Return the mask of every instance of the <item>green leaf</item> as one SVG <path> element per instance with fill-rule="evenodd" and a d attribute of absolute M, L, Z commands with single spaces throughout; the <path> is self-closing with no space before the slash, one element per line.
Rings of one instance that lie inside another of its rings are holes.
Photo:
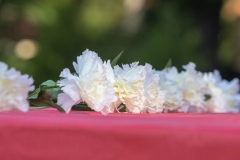
<path fill-rule="evenodd" d="M 38 88 L 34 90 L 35 91 L 31 93 L 28 97 L 28 99 L 36 99 L 37 98 L 39 93 L 41 90 L 42 89 Z"/>
<path fill-rule="evenodd" d="M 55 108 L 59 111 L 61 112 L 65 112 L 65 110 L 61 107 L 55 103 L 53 102 L 58 99 L 57 98 L 58 94 L 62 92 L 60 87 L 56 85 L 56 83 L 55 82 L 51 80 L 46 80 L 48 81 L 43 82 L 33 93 L 29 95 L 28 100 L 32 107 L 33 106 L 39 108 L 44 108 L 51 107 Z"/>
<path fill-rule="evenodd" d="M 172 60 L 170 58 L 164 68 L 168 68 L 172 67 Z"/>
<path fill-rule="evenodd" d="M 48 81 L 43 82 L 40 86 L 41 89 L 45 89 L 54 88 L 58 87 L 55 82 L 51 80 L 46 80 Z"/>
<path fill-rule="evenodd" d="M 207 94 L 205 94 L 204 97 L 205 97 L 205 101 L 207 101 L 211 99 L 213 97 L 211 95 Z"/>
<path fill-rule="evenodd" d="M 62 93 L 61 88 L 55 84 L 57 83 L 51 80 L 46 80 L 48 81 L 43 82 L 40 86 L 41 89 L 46 91 L 47 93 L 51 95 L 51 99 L 54 100 L 56 100 L 59 93 Z"/>
<path fill-rule="evenodd" d="M 92 109 L 85 104 L 80 104 L 72 106 L 72 110 L 85 111 L 94 111 Z"/>
<path fill-rule="evenodd" d="M 111 65 L 113 68 L 117 63 L 117 62 L 121 56 L 124 51 L 125 50 L 122 51 L 112 60 Z"/>
<path fill-rule="evenodd" d="M 62 91 L 60 87 L 56 87 L 56 88 L 45 89 L 46 92 L 51 95 L 51 99 L 53 100 L 57 100 L 58 94 L 62 93 Z"/>
<path fill-rule="evenodd" d="M 57 83 L 51 80 L 46 80 L 48 81 L 43 82 L 35 91 L 28 96 L 28 99 L 34 99 L 38 98 L 40 92 L 45 90 L 46 91 L 51 95 L 51 99 L 57 99 L 58 94 L 62 92 L 60 87 L 55 84 Z"/>
<path fill-rule="evenodd" d="M 45 91 L 41 91 L 40 93 L 39 91 L 39 96 L 35 99 L 29 99 L 30 104 L 35 106 L 38 107 L 52 107 L 57 109 L 58 111 L 66 113 L 65 112 L 65 110 L 61 107 L 52 101 L 51 97 L 52 99 L 52 97 L 49 93 Z"/>

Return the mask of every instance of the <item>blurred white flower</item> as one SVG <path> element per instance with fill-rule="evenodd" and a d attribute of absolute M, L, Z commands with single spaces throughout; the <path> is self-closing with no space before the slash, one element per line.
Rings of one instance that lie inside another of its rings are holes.
<path fill-rule="evenodd" d="M 195 69 L 196 65 L 193 63 L 191 62 L 186 65 L 182 67 L 186 70 L 180 73 L 180 79 L 179 84 L 183 92 L 183 99 L 189 106 L 191 110 L 193 107 L 196 112 L 200 112 L 204 110 L 206 88 L 206 84 L 203 80 L 203 74 Z"/>
<path fill-rule="evenodd" d="M 207 84 L 208 90 L 209 90 L 208 94 L 210 97 L 206 102 L 206 107 L 209 112 L 215 112 L 219 113 L 230 112 L 238 112 L 239 110 L 238 106 L 239 104 L 239 93 L 238 95 L 239 89 L 239 80 L 237 79 L 233 79 L 233 80 L 229 82 L 225 80 L 222 80 L 222 79 L 219 72 L 217 71 L 212 72 L 214 73 L 205 73 L 204 76 L 204 80 Z"/>
<path fill-rule="evenodd" d="M 159 84 L 161 89 L 164 90 L 165 94 L 165 100 L 164 104 L 165 108 L 164 108 L 166 112 L 171 111 L 183 112 L 187 112 L 188 108 L 188 106 L 184 104 L 183 97 L 182 89 L 181 89 L 176 80 L 178 79 L 179 75 L 179 74 L 176 68 L 174 67 L 170 67 L 172 68 L 167 68 L 161 71 L 159 71 L 157 72 L 160 78 L 160 80 Z"/>
<path fill-rule="evenodd" d="M 196 65 L 194 63 L 191 62 L 183 67 L 185 70 L 179 73 L 176 68 L 176 67 L 167 68 L 159 72 L 158 73 L 160 77 L 160 86 L 166 93 L 166 99 L 165 104 L 166 110 L 182 112 L 200 112 L 204 110 L 205 98 L 205 91 L 206 85 L 204 81 L 203 82 L 203 77 L 202 73 L 195 70 Z"/>
<path fill-rule="evenodd" d="M 163 70 L 158 72 L 160 79 L 160 85 L 161 89 L 165 91 L 166 95 L 165 104 L 165 110 L 169 111 L 188 112 L 238 112 L 239 109 L 236 107 L 240 105 L 239 86 L 239 80 L 235 79 L 230 82 L 222 79 L 218 71 L 207 73 L 201 73 L 195 69 L 196 65 L 191 62 L 183 67 L 185 70 L 179 73 L 175 67 L 167 68 Z"/>
<path fill-rule="evenodd" d="M 67 112 L 69 112 L 72 106 L 81 102 L 85 102 L 92 109 L 96 111 L 102 112 L 104 114 L 114 111 L 114 107 L 115 107 L 114 103 L 117 99 L 115 95 L 115 91 L 113 87 L 114 79 L 114 74 L 111 66 L 110 61 L 104 62 L 101 59 L 96 53 L 86 49 L 81 56 L 77 57 L 77 62 L 72 63 L 77 74 L 71 74 L 69 69 L 64 69 L 60 75 L 63 79 L 58 81 L 58 84 L 64 92 L 58 96 L 58 104 Z"/>
<path fill-rule="evenodd" d="M 125 104 L 128 110 L 129 111 L 133 113 L 149 112 L 150 113 L 162 112 L 163 109 L 164 95 L 161 91 L 159 87 L 159 79 L 158 75 L 153 73 L 152 67 L 148 64 L 147 63 L 144 67 L 143 65 L 138 65 L 138 61 L 129 65 L 123 65 L 122 68 L 118 66 L 114 66 L 114 70 L 116 78 L 115 86 L 114 84 L 116 94 L 122 103 Z"/>
<path fill-rule="evenodd" d="M 8 69 L 8 67 L 5 63 L 1 62 L 0 63 L 0 111 L 8 111 L 13 109 L 17 109 L 24 112 L 28 111 L 29 107 L 29 104 L 27 100 L 28 94 L 29 91 L 33 91 L 34 89 L 33 83 L 33 79 L 27 75 L 21 75 L 21 73 L 13 68 Z"/>

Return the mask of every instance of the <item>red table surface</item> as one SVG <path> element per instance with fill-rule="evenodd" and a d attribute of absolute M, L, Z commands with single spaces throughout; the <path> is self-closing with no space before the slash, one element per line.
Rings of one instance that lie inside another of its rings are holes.
<path fill-rule="evenodd" d="M 42 160 L 80 160 L 78 159 L 89 160 L 95 159 L 102 160 L 147 160 L 151 159 L 174 160 L 223 160 L 240 159 L 240 115 L 234 114 L 182 114 L 178 113 L 164 114 L 143 114 L 137 115 L 122 113 L 110 114 L 105 116 L 95 112 L 89 112 L 73 111 L 69 114 L 62 114 L 55 110 L 50 110 L 31 110 L 27 113 L 14 112 L 0 113 L 0 160 L 33 160 L 37 159 Z"/>

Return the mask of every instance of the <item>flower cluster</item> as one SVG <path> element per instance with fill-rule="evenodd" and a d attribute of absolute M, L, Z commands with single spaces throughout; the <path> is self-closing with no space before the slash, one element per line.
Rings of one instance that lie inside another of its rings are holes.
<path fill-rule="evenodd" d="M 20 72 L 15 70 L 14 68 L 8 69 L 8 67 L 5 63 L 1 62 L 0 63 L 0 111 L 7 111 L 15 109 L 17 109 L 24 112 L 28 111 L 29 107 L 29 104 L 27 100 L 28 94 L 29 91 L 33 91 L 34 90 L 34 86 L 32 86 L 34 80 L 27 75 L 21 75 L 21 73 Z"/>
<path fill-rule="evenodd" d="M 81 103 L 85 103 L 93 110 L 106 114 L 119 111 L 119 106 L 125 105 L 127 112 L 136 113 L 151 113 L 174 112 L 216 112 L 220 113 L 225 112 L 238 112 L 240 99 L 239 93 L 239 82 L 237 78 L 229 82 L 222 79 L 218 71 L 216 71 L 209 73 L 204 73 L 197 71 L 194 63 L 190 63 L 182 67 L 184 70 L 180 72 L 174 67 L 166 68 L 160 71 L 154 70 L 150 64 L 141 65 L 137 62 L 120 66 L 111 66 L 110 61 L 102 61 L 95 52 L 86 49 L 81 56 L 77 57 L 77 62 L 72 63 L 76 73 L 71 73 L 69 69 L 65 69 L 60 73 L 61 80 L 58 81 L 57 85 L 64 91 L 58 95 L 58 103 L 66 112 L 70 111 L 73 105 Z"/>
<path fill-rule="evenodd" d="M 86 102 L 90 108 L 103 113 L 113 112 L 114 106 L 117 99 L 113 85 L 114 87 L 115 80 L 113 71 L 111 66 L 110 61 L 104 62 L 98 57 L 96 53 L 88 50 L 86 50 L 81 56 L 77 57 L 77 62 L 74 62 L 73 65 L 76 72 L 77 73 L 73 74 L 68 69 L 64 69 L 60 75 L 64 79 L 58 81 L 58 85 L 62 88 L 63 92 L 58 95 L 58 104 L 62 106 L 62 107 L 66 112 L 70 111 L 72 106 L 81 102 Z"/>

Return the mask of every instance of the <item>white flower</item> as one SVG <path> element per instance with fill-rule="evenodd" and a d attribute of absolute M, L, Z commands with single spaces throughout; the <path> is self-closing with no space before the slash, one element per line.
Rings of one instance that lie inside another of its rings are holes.
<path fill-rule="evenodd" d="M 233 79 L 233 80 L 229 82 L 225 80 L 222 80 L 222 79 L 218 71 L 214 71 L 213 73 L 208 73 L 204 74 L 204 80 L 207 84 L 208 90 L 209 90 L 208 94 L 210 95 L 210 99 L 206 101 L 206 108 L 211 112 L 223 113 L 226 112 L 238 112 L 239 110 L 239 108 L 237 108 L 239 104 L 239 94 L 238 96 L 239 88 L 239 80 L 237 79 Z"/>
<path fill-rule="evenodd" d="M 114 67 L 114 72 L 116 77 L 116 81 L 114 86 L 116 94 L 122 103 L 125 104 L 128 110 L 133 113 L 149 112 L 152 113 L 160 112 L 163 110 L 163 106 L 164 96 L 161 92 L 158 84 L 159 80 L 157 74 L 153 74 L 153 72 L 151 66 L 147 64 L 145 66 L 139 65 L 138 66 L 138 62 L 136 62 L 129 65 L 123 65 L 121 69 L 118 65 Z"/>
<path fill-rule="evenodd" d="M 235 79 L 230 82 L 222 79 L 218 71 L 216 71 L 213 73 L 201 73 L 195 69 L 196 65 L 190 62 L 190 63 L 182 67 L 186 70 L 179 73 L 175 67 L 167 68 L 159 72 L 158 73 L 160 77 L 160 88 L 166 92 L 166 99 L 164 104 L 167 111 L 192 112 L 238 112 L 239 109 L 236 107 L 240 104 L 239 87 L 239 83 L 238 79 Z"/>
<path fill-rule="evenodd" d="M 151 65 L 147 64 L 145 65 L 146 69 L 146 77 L 144 83 L 144 91 L 145 101 L 144 105 L 147 112 L 152 113 L 160 113 L 164 110 L 165 94 L 160 88 L 159 84 L 160 80 L 160 78 L 157 73 L 153 70 Z"/>
<path fill-rule="evenodd" d="M 194 112 L 199 112 L 203 110 L 204 110 L 205 98 L 205 91 L 206 85 L 204 81 L 203 82 L 203 77 L 202 73 L 195 70 L 196 65 L 194 63 L 191 62 L 183 67 L 185 70 L 179 73 L 176 68 L 176 67 L 167 68 L 159 72 L 158 73 L 160 77 L 160 86 L 166 93 L 166 100 L 165 102 L 166 110 L 184 112 L 190 112 L 194 109 Z"/>
<path fill-rule="evenodd" d="M 165 94 L 165 101 L 164 105 L 165 107 L 165 111 L 174 111 L 183 112 L 187 112 L 188 108 L 188 105 L 185 105 L 184 101 L 183 100 L 183 95 L 182 90 L 176 81 L 178 79 L 179 75 L 179 74 L 176 68 L 174 67 L 170 67 L 172 68 L 167 68 L 161 71 L 156 72 L 159 74 L 160 80 L 159 84 L 161 89 L 164 90 Z"/>
<path fill-rule="evenodd" d="M 206 88 L 206 84 L 203 80 L 203 74 L 195 69 L 196 65 L 194 63 L 190 62 L 190 63 L 182 67 L 186 70 L 180 73 L 180 80 L 181 78 L 179 85 L 180 85 L 183 92 L 183 97 L 184 101 L 188 103 L 190 107 L 195 107 L 195 108 L 197 112 L 202 112 L 200 111 L 204 110 L 205 98 Z"/>
<path fill-rule="evenodd" d="M 115 66 L 114 68 L 114 72 L 116 77 L 116 81 L 114 85 L 116 93 L 116 94 L 122 103 L 126 105 L 127 109 L 131 112 L 136 113 L 140 113 L 144 108 L 144 87 L 143 85 L 145 77 L 145 73 L 144 68 L 143 66 L 139 66 L 138 63 L 133 63 L 130 65 L 125 65 L 121 66 L 124 68 L 120 68 L 119 66 Z"/>
<path fill-rule="evenodd" d="M 22 111 L 24 112 L 28 111 L 29 107 L 29 104 L 27 100 L 28 94 L 29 91 L 33 91 L 34 90 L 34 86 L 32 86 L 34 80 L 27 75 L 21 75 L 21 73 L 13 68 L 12 68 L 8 70 L 8 66 L 4 63 L 0 61 L 0 111 L 8 111 L 13 109 L 17 109 Z"/>
<path fill-rule="evenodd" d="M 115 107 L 114 103 L 117 99 L 115 95 L 115 91 L 113 87 L 114 80 L 114 76 L 112 68 L 110 64 L 110 61 L 104 62 L 100 59 L 96 53 L 88 50 L 85 50 L 81 56 L 77 57 L 77 62 L 72 63 L 77 74 L 71 74 L 69 69 L 64 69 L 60 75 L 63 79 L 57 82 L 59 86 L 60 86 L 64 93 L 59 94 L 58 99 L 58 104 L 62 106 L 63 109 L 67 112 L 69 112 L 72 106 L 81 102 L 86 102 L 88 106 L 96 111 L 102 112 L 104 114 L 111 112 L 113 112 Z"/>

